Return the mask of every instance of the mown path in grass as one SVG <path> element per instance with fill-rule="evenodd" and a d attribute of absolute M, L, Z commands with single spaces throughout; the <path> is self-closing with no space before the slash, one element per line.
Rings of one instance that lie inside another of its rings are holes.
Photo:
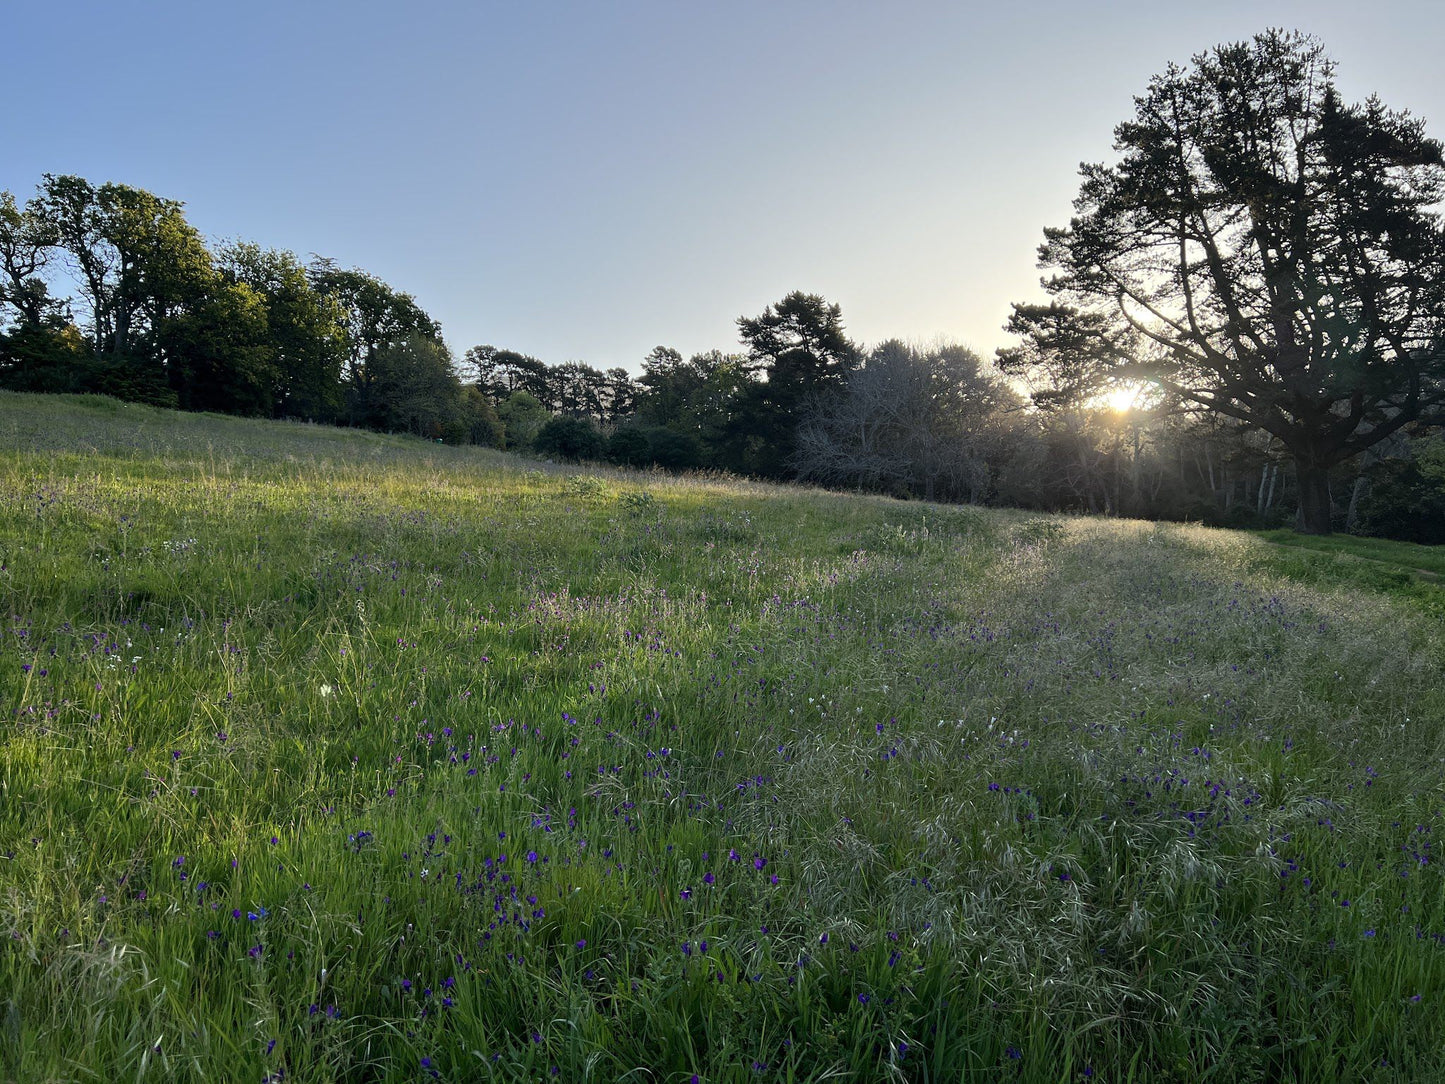
<path fill-rule="evenodd" d="M 7 594 L 0 653 L 0 1007 L 0 1078 L 219 1080 L 957 1080 L 1428 1079 L 1445 1043 L 1445 900 L 1434 843 L 1442 823 L 1442 639 L 1431 585 L 1365 582 L 1331 562 L 1228 531 L 927 506 L 731 482 L 548 468 L 486 453 L 303 427 L 181 416 L 112 404 L 0 395 L 0 583 Z"/>
<path fill-rule="evenodd" d="M 1344 559 L 1354 559 L 1401 570 L 1411 576 L 1436 584 L 1445 572 L 1445 547 L 1345 535 L 1311 536 L 1281 529 L 1261 532 L 1259 536 L 1278 546 L 1300 549 Z"/>

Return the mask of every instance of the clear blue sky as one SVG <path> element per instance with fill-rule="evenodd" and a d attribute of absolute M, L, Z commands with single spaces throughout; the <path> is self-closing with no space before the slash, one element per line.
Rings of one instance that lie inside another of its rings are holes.
<path fill-rule="evenodd" d="M 1109 159 L 1112 131 L 1155 72 L 1221 41 L 1244 39 L 1271 24 L 1315 33 L 1336 59 L 1347 98 L 1377 92 L 1390 107 L 1412 109 L 1445 137 L 1445 6 L 1442 0 L 1271 2 L 874 3 L 816 2 L 421 2 L 75 3 L 8 0 L 3 7 L 5 107 L 0 112 L 0 186 L 26 199 L 45 171 L 125 182 L 186 202 L 191 221 L 211 239 L 245 239 L 362 267 L 417 297 L 457 352 L 486 341 L 553 361 L 632 368 L 657 343 L 691 351 L 736 347 L 735 319 L 800 288 L 841 303 L 848 331 L 859 341 L 947 337 L 988 353 L 1003 343 L 1009 301 L 1039 296 L 1033 255 L 1044 226 L 1067 221 L 1079 161 Z"/>

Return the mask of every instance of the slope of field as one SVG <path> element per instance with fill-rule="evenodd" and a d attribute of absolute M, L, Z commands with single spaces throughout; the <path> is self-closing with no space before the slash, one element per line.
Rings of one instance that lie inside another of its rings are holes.
<path fill-rule="evenodd" d="M 1445 1060 L 1445 895 L 1438 849 L 1445 795 L 1440 588 L 1426 582 L 1361 580 L 1340 562 L 1221 530 L 920 505 L 740 483 L 543 467 L 500 455 L 324 429 L 180 415 L 102 401 L 0 395 L 0 1079 L 177 1081 L 1424 1080 Z"/>

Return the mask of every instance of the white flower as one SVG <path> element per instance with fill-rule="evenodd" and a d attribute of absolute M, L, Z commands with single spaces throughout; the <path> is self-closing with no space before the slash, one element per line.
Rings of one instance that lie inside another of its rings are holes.
<path fill-rule="evenodd" d="M 334 688 L 329 684 L 322 684 L 319 689 L 321 697 L 329 697 L 334 692 Z"/>

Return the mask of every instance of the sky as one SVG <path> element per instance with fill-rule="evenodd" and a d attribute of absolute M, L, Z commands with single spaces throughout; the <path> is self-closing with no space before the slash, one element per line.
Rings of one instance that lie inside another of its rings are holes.
<path fill-rule="evenodd" d="M 0 186 L 24 201 L 45 172 L 127 183 L 185 203 L 188 218 L 209 240 L 245 240 L 363 268 L 418 299 L 457 354 L 484 342 L 542 358 L 637 370 L 651 348 L 737 350 L 736 321 L 799 289 L 836 301 L 855 342 L 953 340 L 987 354 L 1007 343 L 1009 303 L 1042 298 L 1035 253 L 1045 226 L 1067 223 L 1082 161 L 1112 161 L 1112 128 L 1131 115 L 1132 100 L 1166 64 L 1276 25 L 1316 35 L 1338 63 L 1338 84 L 1349 101 L 1377 93 L 1386 105 L 1425 117 L 1431 135 L 1445 138 L 1445 0 L 1373 0 L 1016 3 L 747 0 L 640 2 L 282 0 L 227 4 L 0 0 L 7 92 L 0 118 Z"/>

